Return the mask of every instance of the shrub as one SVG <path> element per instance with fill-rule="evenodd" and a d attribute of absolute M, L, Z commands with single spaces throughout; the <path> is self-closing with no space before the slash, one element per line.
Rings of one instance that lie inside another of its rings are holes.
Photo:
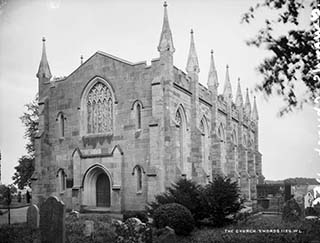
<path fill-rule="evenodd" d="M 26 243 L 33 242 L 33 240 L 39 240 L 40 238 L 40 233 L 39 229 L 36 229 L 32 228 L 25 223 L 15 223 L 17 224 L 12 224 L 10 225 L 6 224 L 0 226 L 0 242 L 3 243 Z"/>
<path fill-rule="evenodd" d="M 119 243 L 142 243 L 140 242 L 148 243 L 152 243 L 152 229 L 147 224 L 143 223 L 139 220 L 134 218 L 128 218 L 124 223 L 119 220 L 115 220 L 112 224 L 115 228 L 115 232 L 117 236 L 115 241 L 112 242 Z"/>
<path fill-rule="evenodd" d="M 144 211 L 125 211 L 123 214 L 123 221 L 125 221 L 130 218 L 137 218 L 143 222 L 143 223 L 147 223 L 148 221 L 148 217 L 146 212 Z"/>
<path fill-rule="evenodd" d="M 168 226 L 175 230 L 175 233 L 179 235 L 186 235 L 190 234 L 194 227 L 194 221 L 191 213 L 189 209 L 188 210 L 185 206 L 175 203 L 171 203 L 169 204 L 165 204 L 161 206 L 155 210 L 153 215 L 154 223 L 155 227 L 159 228 L 163 228 L 166 226 Z"/>
<path fill-rule="evenodd" d="M 180 179 L 174 184 L 168 188 L 166 192 L 155 196 L 155 201 L 149 204 L 148 211 L 152 215 L 155 210 L 162 205 L 170 203 L 175 203 L 180 204 L 184 206 L 189 209 L 196 223 L 205 217 L 205 213 L 202 206 L 202 193 L 203 189 L 201 186 L 190 180 L 184 179 Z"/>
<path fill-rule="evenodd" d="M 312 207 L 307 207 L 305 210 L 305 216 L 318 216 L 319 215 L 317 211 Z"/>
<path fill-rule="evenodd" d="M 231 178 L 225 178 L 218 175 L 214 180 L 207 185 L 204 190 L 203 202 L 203 206 L 206 210 L 207 215 L 209 220 L 213 226 L 217 226 L 220 227 L 232 221 L 232 218 L 229 216 L 234 216 L 242 207 L 239 196 L 240 196 L 237 184 L 236 182 L 231 182 Z"/>
<path fill-rule="evenodd" d="M 299 221 L 301 216 L 301 209 L 298 204 L 295 200 L 294 198 L 290 199 L 291 200 L 286 201 L 283 209 L 282 218 L 285 221 L 290 222 Z"/>
<path fill-rule="evenodd" d="M 71 216 L 66 217 L 66 223 L 65 221 L 66 231 L 66 235 L 67 243 L 93 243 L 115 242 L 116 237 L 115 233 L 111 229 L 111 221 L 110 217 L 103 215 L 86 215 L 84 216 L 80 216 L 80 218 L 76 218 Z M 86 237 L 84 234 L 85 220 L 92 220 L 94 223 L 94 231 L 91 237 L 90 236 Z"/>

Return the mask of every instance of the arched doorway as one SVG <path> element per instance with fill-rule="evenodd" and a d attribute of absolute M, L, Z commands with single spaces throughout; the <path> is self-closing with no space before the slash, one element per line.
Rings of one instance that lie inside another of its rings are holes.
<path fill-rule="evenodd" d="M 101 165 L 97 164 L 88 169 L 84 175 L 83 186 L 83 193 L 82 204 L 91 207 L 111 207 L 111 187 L 112 183 L 109 171 Z"/>
<path fill-rule="evenodd" d="M 110 207 L 110 182 L 108 176 L 104 173 L 99 174 L 96 181 L 96 206 L 99 207 Z"/>

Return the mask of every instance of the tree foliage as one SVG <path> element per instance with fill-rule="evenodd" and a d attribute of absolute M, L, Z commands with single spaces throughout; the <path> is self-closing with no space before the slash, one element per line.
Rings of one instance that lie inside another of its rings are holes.
<path fill-rule="evenodd" d="M 272 55 L 264 59 L 257 69 L 263 76 L 263 81 L 256 86 L 256 90 L 260 91 L 266 95 L 267 97 L 275 93 L 283 98 L 284 106 L 280 111 L 280 116 L 286 113 L 301 108 L 306 103 L 312 103 L 315 98 L 320 95 L 320 81 L 319 74 L 315 72 L 318 63 L 316 46 L 316 34 L 320 36 L 315 27 L 314 23 L 309 16 L 306 18 L 310 19 L 310 24 L 306 27 L 301 24 L 303 16 L 311 15 L 306 9 L 315 7 L 317 1 L 291 0 L 263 0 L 263 2 L 258 4 L 254 7 L 250 7 L 249 11 L 242 16 L 242 23 L 251 23 L 257 14 L 258 10 L 263 13 L 267 13 L 269 9 L 274 17 L 265 19 L 265 26 L 259 30 L 256 36 L 246 42 L 250 46 L 254 46 L 268 50 Z M 301 83 L 306 87 L 301 95 Z M 278 30 L 282 30 L 280 36 Z M 319 18 L 314 21 L 319 21 Z"/>
<path fill-rule="evenodd" d="M 37 96 L 34 101 L 26 105 L 26 110 L 20 118 L 26 129 L 25 132 L 24 137 L 27 139 L 26 148 L 28 154 L 20 157 L 18 161 L 19 164 L 15 167 L 15 172 L 12 178 L 14 180 L 14 184 L 19 185 L 17 186 L 21 189 L 27 186 L 31 186 L 31 177 L 34 171 L 35 153 L 35 138 L 38 131 L 38 121 L 39 115 L 38 100 Z"/>
<path fill-rule="evenodd" d="M 11 184 L 7 186 L 7 185 L 2 184 L 1 186 L 0 184 L 0 203 L 6 205 L 10 205 L 12 200 L 12 194 L 16 193 L 17 192 L 17 188 L 13 185 Z"/>
<path fill-rule="evenodd" d="M 204 218 L 202 207 L 202 203 L 201 194 L 202 188 L 194 182 L 190 180 L 184 179 L 179 179 L 176 183 L 171 185 L 171 187 L 167 188 L 167 191 L 161 194 L 155 195 L 155 201 L 149 204 L 149 211 L 152 215 L 156 209 L 162 205 L 170 203 L 177 203 L 182 205 L 189 209 L 195 221 L 198 221 Z"/>
<path fill-rule="evenodd" d="M 225 178 L 218 175 L 214 180 L 207 185 L 204 190 L 204 201 L 203 206 L 206 210 L 206 214 L 210 222 L 215 226 L 221 227 L 231 221 L 232 217 L 228 217 L 234 215 L 240 210 L 242 205 L 240 199 L 240 194 L 237 182 L 232 182 L 230 178 Z"/>
<path fill-rule="evenodd" d="M 195 221 L 199 226 L 205 218 L 211 225 L 218 226 L 222 226 L 232 221 L 228 217 L 232 219 L 235 214 L 241 209 L 242 204 L 240 200 L 239 188 L 238 187 L 237 182 L 232 182 L 231 179 L 219 176 L 216 176 L 214 180 L 205 186 L 201 186 L 190 180 L 181 179 L 175 184 L 168 188 L 166 192 L 155 196 L 155 201 L 150 204 L 149 212 L 153 215 L 155 211 L 162 205 L 173 203 L 177 203 L 182 205 L 189 209 Z"/>

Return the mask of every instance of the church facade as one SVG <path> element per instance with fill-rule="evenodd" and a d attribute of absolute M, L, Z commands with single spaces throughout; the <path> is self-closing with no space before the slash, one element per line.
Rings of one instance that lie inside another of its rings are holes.
<path fill-rule="evenodd" d="M 50 195 L 58 196 L 66 205 L 68 209 L 91 209 L 102 208 L 115 212 L 127 210 L 144 210 L 146 203 L 152 201 L 155 195 L 161 192 L 179 178 L 187 178 L 203 184 L 208 183 L 218 174 L 230 177 L 239 182 L 241 193 L 248 200 L 256 199 L 256 185 L 264 180 L 262 173 L 258 139 L 258 113 L 255 99 L 251 107 L 248 90 L 244 101 L 239 81 L 235 97 L 233 97 L 231 84 L 227 66 L 223 94 L 218 94 L 218 80 L 212 51 L 210 68 L 206 87 L 200 84 L 198 76 L 200 70 L 192 30 L 186 73 L 173 65 L 175 49 L 168 19 L 167 6 L 165 2 L 163 24 L 158 49 L 160 57 L 152 60 L 151 65 L 145 63 L 132 63 L 103 52 L 98 51 L 67 77 L 53 80 L 46 54 L 45 40 L 43 40 L 42 57 L 37 75 L 39 83 L 39 129 L 36 139 L 36 154 L 35 171 L 32 177 L 33 203 L 40 204 Z"/>

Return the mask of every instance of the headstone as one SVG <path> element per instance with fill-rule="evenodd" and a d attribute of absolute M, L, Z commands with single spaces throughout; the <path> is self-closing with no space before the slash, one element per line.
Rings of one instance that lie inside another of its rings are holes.
<path fill-rule="evenodd" d="M 309 192 L 305 195 L 304 200 L 304 206 L 305 208 L 312 207 L 312 203 L 314 199 L 314 198 L 310 192 Z"/>
<path fill-rule="evenodd" d="M 91 236 L 94 231 L 94 222 L 91 220 L 85 220 L 85 224 L 84 235 L 88 237 L 89 236 Z"/>
<path fill-rule="evenodd" d="M 75 218 L 79 219 L 80 215 L 80 213 L 78 211 L 72 210 L 69 215 Z"/>
<path fill-rule="evenodd" d="M 175 243 L 177 242 L 175 232 L 173 229 L 168 226 L 164 227 L 166 228 L 160 229 L 160 230 L 157 243 Z"/>
<path fill-rule="evenodd" d="M 50 197 L 40 206 L 40 220 L 41 242 L 44 243 L 65 243 L 65 206 L 63 202 L 59 201 L 57 197 Z"/>
<path fill-rule="evenodd" d="M 39 207 L 38 209 L 37 205 L 32 205 L 28 207 L 27 214 L 27 221 L 28 225 L 32 227 L 33 228 L 38 228 L 39 226 Z"/>

